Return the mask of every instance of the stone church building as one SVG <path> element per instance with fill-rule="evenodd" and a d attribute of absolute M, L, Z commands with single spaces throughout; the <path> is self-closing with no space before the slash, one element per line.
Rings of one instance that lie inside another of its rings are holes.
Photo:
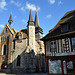
<path fill-rule="evenodd" d="M 29 18 L 28 22 L 27 29 L 23 29 L 19 31 L 16 30 L 12 28 L 12 24 L 13 22 L 12 17 L 12 13 L 11 13 L 8 21 L 9 25 L 6 24 L 0 35 L 0 71 L 4 71 L 3 70 L 7 73 L 11 73 L 9 72 L 16 73 L 24 73 L 29 72 L 27 73 L 32 72 L 46 72 L 45 56 L 44 55 L 44 43 L 40 40 L 43 36 L 43 29 L 41 28 L 39 23 L 37 11 L 36 10 L 35 21 L 33 21 L 32 10 L 30 10 Z"/>

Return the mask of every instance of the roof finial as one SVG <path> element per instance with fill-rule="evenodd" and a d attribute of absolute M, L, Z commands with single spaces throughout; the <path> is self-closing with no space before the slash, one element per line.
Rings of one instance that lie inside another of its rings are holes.
<path fill-rule="evenodd" d="M 12 16 L 12 9 L 10 15 L 8 22 L 9 22 L 9 27 L 12 28 L 12 21 L 13 23 Z"/>
<path fill-rule="evenodd" d="M 36 11 L 38 11 L 38 5 L 36 3 Z"/>
<path fill-rule="evenodd" d="M 11 9 L 11 15 L 12 13 L 12 7 Z"/>

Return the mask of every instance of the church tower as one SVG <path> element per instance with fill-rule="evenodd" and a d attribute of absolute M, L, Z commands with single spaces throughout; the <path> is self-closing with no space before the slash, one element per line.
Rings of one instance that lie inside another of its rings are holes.
<path fill-rule="evenodd" d="M 34 23 L 35 27 L 35 38 L 36 40 L 40 40 L 43 36 L 43 31 L 41 27 L 40 26 L 38 16 L 37 11 L 36 9 L 35 21 Z"/>
<path fill-rule="evenodd" d="M 32 10 L 30 8 L 30 12 L 28 24 L 27 26 L 28 30 L 28 44 L 31 51 L 33 49 L 35 53 L 35 28 L 33 19 L 32 14 Z"/>
<path fill-rule="evenodd" d="M 12 13 L 11 11 L 10 16 L 8 22 L 9 22 L 9 26 L 12 30 L 12 21 L 13 23 L 12 17 Z"/>

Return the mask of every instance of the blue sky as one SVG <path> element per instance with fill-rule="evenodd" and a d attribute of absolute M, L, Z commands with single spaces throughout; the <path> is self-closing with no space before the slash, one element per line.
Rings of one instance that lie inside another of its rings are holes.
<path fill-rule="evenodd" d="M 66 12 L 73 10 L 75 10 L 75 0 L 0 0 L 0 34 L 2 30 L 6 23 L 7 25 L 8 23 L 8 21 L 11 11 L 12 8 L 12 13 L 13 25 L 12 27 L 17 30 L 19 31 L 19 30 L 27 28 L 27 24 L 29 17 L 29 11 L 30 7 L 32 9 L 33 19 L 34 21 L 35 19 L 35 15 L 36 7 L 37 5 L 38 14 L 40 25 L 43 30 L 44 35 L 48 33 L 48 31 L 54 27 L 63 16 Z"/>

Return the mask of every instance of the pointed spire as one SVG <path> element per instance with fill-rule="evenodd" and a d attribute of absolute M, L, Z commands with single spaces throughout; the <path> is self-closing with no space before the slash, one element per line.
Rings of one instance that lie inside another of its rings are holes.
<path fill-rule="evenodd" d="M 8 22 L 11 21 L 13 22 L 12 17 L 12 13 L 11 11 L 10 16 Z"/>
<path fill-rule="evenodd" d="M 8 19 L 12 20 L 12 13 L 11 11 L 10 18 Z"/>
<path fill-rule="evenodd" d="M 32 10 L 30 9 L 29 19 L 28 24 L 27 26 L 31 25 L 35 25 L 34 24 L 32 13 Z"/>
<path fill-rule="evenodd" d="M 12 12 L 11 10 L 10 16 L 8 21 L 9 23 L 9 27 L 12 28 L 12 21 L 13 23 L 12 16 Z"/>
<path fill-rule="evenodd" d="M 33 21 L 32 12 L 31 8 L 30 10 L 29 21 Z"/>
<path fill-rule="evenodd" d="M 35 21 L 35 27 L 40 27 L 38 16 L 37 12 L 37 8 L 36 10 Z"/>

